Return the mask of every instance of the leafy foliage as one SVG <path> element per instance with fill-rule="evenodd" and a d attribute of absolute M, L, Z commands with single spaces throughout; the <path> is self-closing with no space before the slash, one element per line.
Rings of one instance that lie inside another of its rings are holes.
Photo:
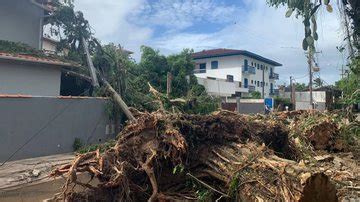
<path fill-rule="evenodd" d="M 360 103 L 360 79 L 359 74 L 353 73 L 355 72 L 350 72 L 347 77 L 344 78 L 337 82 L 336 81 L 336 86 L 343 91 L 344 98 L 343 100 L 344 104 L 353 104 Z M 357 60 L 357 62 L 353 61 L 352 64 L 354 66 L 360 67 Z"/>
<path fill-rule="evenodd" d="M 304 83 L 295 83 L 295 90 L 298 91 L 304 91 L 308 89 L 307 85 Z"/>
<path fill-rule="evenodd" d="M 324 82 L 322 82 L 324 81 L 320 79 L 322 78 L 317 78 L 313 80 L 313 85 L 314 83 L 315 87 L 322 87 Z"/>
<path fill-rule="evenodd" d="M 168 56 L 161 55 L 158 51 L 148 47 L 144 46 L 141 48 L 142 54 L 140 63 L 130 70 L 132 72 L 130 82 L 131 82 L 130 89 L 133 93 L 138 92 L 142 98 L 138 99 L 132 99 L 129 103 L 136 103 L 136 108 L 145 109 L 151 111 L 157 108 L 154 104 L 151 104 L 147 101 L 154 102 L 152 95 L 150 95 L 147 81 L 157 90 L 161 93 L 166 93 L 167 78 L 167 74 L 171 72 L 172 78 L 172 90 L 169 95 L 169 99 L 174 98 L 184 98 L 188 102 L 185 104 L 180 106 L 176 106 L 178 110 L 189 113 L 196 113 L 205 114 L 214 111 L 218 108 L 218 99 L 212 97 L 207 94 L 204 87 L 198 84 L 196 78 L 193 74 L 193 72 L 195 65 L 191 58 L 192 50 L 184 49 L 181 53 Z M 174 106 L 172 105 L 164 105 L 169 108 Z"/>
<path fill-rule="evenodd" d="M 314 41 L 318 41 L 317 24 L 316 17 L 315 15 L 321 5 L 324 4 L 329 12 L 331 12 L 334 10 L 330 4 L 330 0 L 289 0 L 267 0 L 267 3 L 271 6 L 278 8 L 280 6 L 287 6 L 288 10 L 284 16 L 289 17 L 295 12 L 297 17 L 302 16 L 305 29 L 305 36 L 303 40 L 302 45 L 303 49 L 315 52 L 315 48 Z"/>
<path fill-rule="evenodd" d="M 261 93 L 257 91 L 255 91 L 251 93 L 251 98 L 256 99 L 261 99 Z"/>
<path fill-rule="evenodd" d="M 60 37 L 60 42 L 57 46 L 58 51 L 66 49 L 69 50 L 67 57 L 72 60 L 85 64 L 85 58 L 83 46 L 83 38 L 89 42 L 90 47 L 95 47 L 94 41 L 90 40 L 92 38 L 92 34 L 90 26 L 88 21 L 84 17 L 83 13 L 79 11 L 75 12 L 73 6 L 73 1 L 65 1 L 65 4 L 57 3 L 57 8 L 52 14 L 49 18 L 46 18 L 46 23 L 51 25 L 51 34 Z"/>

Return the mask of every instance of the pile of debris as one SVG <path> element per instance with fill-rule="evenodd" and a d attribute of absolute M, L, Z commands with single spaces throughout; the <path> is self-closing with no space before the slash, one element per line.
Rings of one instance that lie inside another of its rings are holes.
<path fill-rule="evenodd" d="M 281 201 L 336 201 L 346 199 L 360 199 L 360 176 L 359 161 L 349 153 L 332 153 L 346 150 L 336 148 L 336 142 L 340 140 L 340 127 L 330 115 L 305 111 L 288 114 L 282 113 L 269 116 L 255 115 L 256 116 L 242 115 L 227 111 L 221 111 L 208 115 L 199 115 L 177 114 L 160 111 L 144 113 L 134 111 L 137 120 L 129 123 L 119 135 L 116 145 L 103 153 L 95 151 L 79 155 L 73 163 L 56 169 L 52 174 L 53 177 L 67 174 L 67 181 L 63 188 L 63 192 L 58 194 L 54 199 L 65 199 L 69 201 L 129 201 L 171 201 L 175 200 L 260 201 L 268 200 Z M 87 172 L 101 182 L 96 188 L 89 183 L 77 181 L 77 174 Z M 84 187 L 85 192 L 75 192 L 73 188 L 77 185 Z M 314 116 L 316 120 L 315 124 L 310 123 Z"/>

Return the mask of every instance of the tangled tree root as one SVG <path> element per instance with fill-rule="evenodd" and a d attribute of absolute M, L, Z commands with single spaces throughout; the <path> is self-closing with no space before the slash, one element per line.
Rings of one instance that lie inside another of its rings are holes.
<path fill-rule="evenodd" d="M 102 154 L 97 151 L 78 156 L 72 164 L 54 170 L 51 176 L 69 175 L 60 198 L 70 201 L 86 200 L 103 201 L 113 200 L 122 201 L 164 201 L 201 199 L 218 200 L 232 200 L 259 201 L 263 200 L 286 201 L 309 201 L 309 199 L 319 199 L 326 196 L 327 201 L 338 201 L 335 186 L 319 167 L 316 163 L 298 163 L 293 160 L 300 160 L 301 154 L 294 144 L 289 140 L 287 127 L 280 121 L 273 119 L 267 119 L 258 120 L 230 112 L 224 111 L 205 116 L 195 115 L 173 114 L 158 111 L 153 113 L 137 113 L 137 122 L 128 124 L 120 134 L 116 145 Z M 77 173 L 88 173 L 100 181 L 100 185 L 96 187 L 77 181 Z M 88 191 L 81 193 L 75 193 L 73 187 L 77 185 L 85 187 Z"/>

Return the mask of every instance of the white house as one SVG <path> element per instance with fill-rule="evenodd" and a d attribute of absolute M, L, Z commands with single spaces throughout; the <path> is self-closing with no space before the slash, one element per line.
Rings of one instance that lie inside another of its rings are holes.
<path fill-rule="evenodd" d="M 195 70 L 195 74 L 200 84 L 204 85 L 208 93 L 214 95 L 227 98 L 230 97 L 250 97 L 252 92 L 256 91 L 260 92 L 263 97 L 270 97 L 274 95 L 275 91 L 275 82 L 279 79 L 279 75 L 275 71 L 275 67 L 282 66 L 282 64 L 245 50 L 221 49 L 215 49 L 211 50 L 206 50 L 194 53 L 193 58 L 196 64 Z"/>

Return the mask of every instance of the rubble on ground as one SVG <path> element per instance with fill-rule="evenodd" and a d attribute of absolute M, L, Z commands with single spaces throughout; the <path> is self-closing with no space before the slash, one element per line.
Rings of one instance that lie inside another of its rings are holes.
<path fill-rule="evenodd" d="M 129 123 L 119 135 L 115 146 L 102 153 L 98 150 L 79 155 L 72 163 L 53 170 L 52 177 L 67 175 L 67 181 L 62 192 L 53 199 L 65 199 L 69 201 L 107 201 L 111 200 L 126 201 L 162 201 L 185 200 L 238 201 L 338 201 L 360 198 L 360 175 L 359 160 L 356 156 L 356 142 L 351 142 L 351 147 L 345 145 L 350 144 L 341 131 L 350 130 L 347 126 L 358 127 L 358 123 L 332 114 L 313 111 L 302 111 L 278 113 L 269 116 L 257 115 L 242 115 L 227 111 L 221 111 L 208 115 L 194 115 L 169 113 L 164 111 L 158 111 L 151 113 L 135 112 L 137 121 Z M 88 183 L 77 180 L 77 173 L 88 173 L 102 183 L 96 188 Z M 84 187 L 86 191 L 77 193 L 73 189 L 75 185 Z"/>

